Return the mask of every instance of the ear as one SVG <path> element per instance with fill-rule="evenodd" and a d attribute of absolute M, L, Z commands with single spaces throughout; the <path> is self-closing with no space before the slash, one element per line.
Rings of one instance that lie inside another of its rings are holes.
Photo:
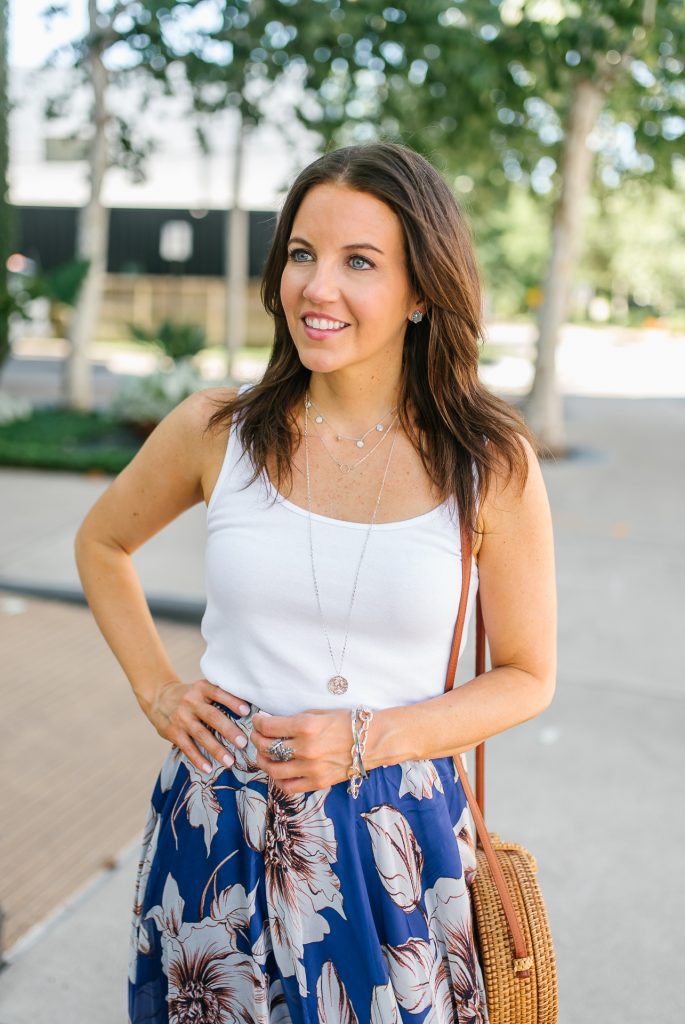
<path fill-rule="evenodd" d="M 414 296 L 410 305 L 406 313 L 407 318 L 410 319 L 413 313 L 417 311 L 421 313 L 425 318 L 426 314 L 426 301 L 419 296 Z"/>

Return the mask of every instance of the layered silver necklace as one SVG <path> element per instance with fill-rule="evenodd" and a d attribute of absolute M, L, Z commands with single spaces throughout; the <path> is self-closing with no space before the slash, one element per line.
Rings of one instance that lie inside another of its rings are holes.
<path fill-rule="evenodd" d="M 377 448 L 384 442 L 397 418 L 397 406 L 370 428 L 359 438 L 339 433 L 335 429 L 323 415 L 307 393 L 305 397 L 305 410 L 312 408 L 317 409 L 317 413 L 314 417 L 315 429 L 325 451 L 342 473 L 346 474 L 351 472 L 373 455 Z M 380 435 L 379 439 L 369 451 L 355 462 L 351 463 L 339 461 L 327 446 L 317 426 L 322 423 L 327 423 L 336 435 L 336 440 L 353 440 L 357 448 L 365 448 L 365 438 L 373 431 Z M 386 428 L 384 421 L 389 415 L 393 415 L 390 425 Z"/>
<path fill-rule="evenodd" d="M 396 412 L 397 406 L 392 409 L 360 436 L 345 435 L 335 430 L 307 393 L 307 395 L 304 402 L 308 403 L 307 408 L 313 408 L 317 411 L 314 420 L 316 424 L 327 422 L 336 435 L 336 440 L 353 440 L 357 448 L 365 448 L 365 439 L 371 432 L 383 433 L 386 429 L 383 421 Z"/>
<path fill-rule="evenodd" d="M 304 437 L 309 544 L 313 583 L 321 622 L 335 673 L 327 682 L 328 689 L 332 694 L 341 695 L 347 692 L 349 683 L 342 673 L 344 658 L 348 641 L 351 616 L 356 596 L 359 576 L 366 549 L 377 515 L 389 468 L 398 432 L 395 432 L 371 520 L 367 529 L 355 575 L 348 611 L 345 635 L 339 662 L 336 662 L 329 634 L 323 613 L 315 564 L 312 530 L 311 485 L 308 438 L 309 437 L 308 424 L 309 409 L 313 404 L 307 393 L 305 397 L 304 418 Z M 395 423 L 396 416 L 388 428 L 388 434 Z"/>

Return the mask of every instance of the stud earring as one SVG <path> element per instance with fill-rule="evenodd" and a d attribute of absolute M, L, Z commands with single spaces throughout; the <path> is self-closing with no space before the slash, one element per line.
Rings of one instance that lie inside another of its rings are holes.
<path fill-rule="evenodd" d="M 414 324 L 417 324 L 423 320 L 423 313 L 419 310 L 417 310 L 411 314 L 410 319 Z"/>

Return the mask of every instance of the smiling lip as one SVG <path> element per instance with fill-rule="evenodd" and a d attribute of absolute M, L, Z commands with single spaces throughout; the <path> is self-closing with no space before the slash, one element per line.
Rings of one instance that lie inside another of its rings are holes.
<path fill-rule="evenodd" d="M 315 340 L 320 340 L 339 333 L 350 325 L 345 322 L 339 320 L 340 326 L 335 328 L 329 329 L 316 328 L 309 326 L 306 322 L 306 317 L 334 321 L 337 318 L 329 317 L 311 312 L 307 312 L 301 317 L 306 335 Z"/>

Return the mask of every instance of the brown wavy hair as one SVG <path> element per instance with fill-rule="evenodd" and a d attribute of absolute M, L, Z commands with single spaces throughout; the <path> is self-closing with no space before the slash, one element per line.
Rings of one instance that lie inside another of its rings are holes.
<path fill-rule="evenodd" d="M 537 450 L 535 439 L 518 412 L 484 387 L 478 376 L 479 344 L 483 334 L 481 288 L 470 230 L 451 191 L 437 170 L 423 157 L 405 145 L 385 142 L 350 146 L 332 150 L 311 163 L 297 177 L 285 198 L 264 268 L 261 289 L 262 303 L 275 321 L 274 345 L 263 378 L 250 390 L 223 402 L 209 420 L 208 428 L 224 425 L 234 414 L 239 416 L 238 435 L 254 466 L 253 481 L 266 471 L 268 457 L 274 460 L 277 489 L 292 481 L 292 458 L 301 440 L 295 413 L 301 406 L 311 373 L 301 362 L 289 331 L 280 296 L 281 276 L 287 261 L 287 244 L 298 208 L 311 188 L 324 183 L 337 183 L 374 196 L 393 210 L 402 224 L 408 277 L 415 293 L 423 297 L 427 315 L 418 325 L 407 321 L 398 403 L 399 417 L 443 501 L 453 498 L 465 523 L 477 534 L 476 507 L 496 468 L 525 485 L 528 463 L 521 435 Z M 409 408 L 414 412 L 417 434 L 411 424 Z"/>

